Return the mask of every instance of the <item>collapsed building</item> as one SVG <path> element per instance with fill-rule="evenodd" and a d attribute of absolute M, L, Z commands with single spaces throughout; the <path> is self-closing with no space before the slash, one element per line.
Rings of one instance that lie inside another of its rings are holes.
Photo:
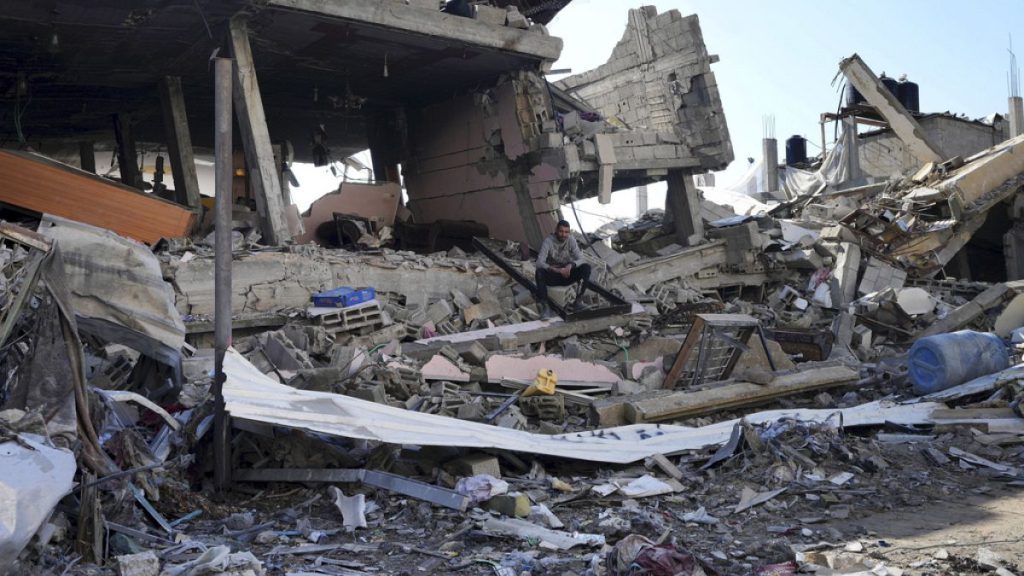
<path fill-rule="evenodd" d="M 450 0 L 198 2 L 6 4 L 0 18 L 3 112 L 0 343 L 0 505 L 0 567 L 13 573 L 110 574 L 632 573 L 687 574 L 903 573 L 903 566 L 969 574 L 1014 569 L 1013 546 L 922 558 L 887 554 L 852 524 L 882 506 L 904 510 L 925 495 L 961 496 L 994 479 L 1020 483 L 1022 434 L 1019 352 L 1023 324 L 1017 199 L 1024 183 L 1020 106 L 1011 101 L 1008 122 L 980 123 L 910 111 L 856 54 L 839 66 L 862 99 L 828 119 L 844 123 L 843 137 L 822 156 L 778 166 L 774 140 L 766 146 L 764 189 L 742 209 L 698 188 L 694 176 L 726 167 L 734 155 L 709 53 L 697 17 L 646 7 L 629 10 L 627 28 L 605 65 L 552 82 L 547 79 L 562 47 L 545 27 L 570 0 Z M 550 303 L 562 318 L 543 318 L 531 257 L 573 201 L 666 181 L 666 208 L 618 230 L 610 243 L 581 234 L 582 257 L 594 270 L 585 296 L 574 286 L 550 290 Z M 364 148 L 370 150 L 374 182 L 345 182 L 301 214 L 290 199 L 292 163 L 337 164 Z M 238 146 L 219 156 L 214 73 L 229 55 Z M 226 213 L 214 207 L 210 157 L 231 173 L 215 187 Z M 219 339 L 217 317 L 229 318 L 230 350 Z M 101 173 L 96 158 L 107 151 L 118 168 Z M 1006 239 L 1006 258 L 993 265 L 992 245 Z M 861 135 L 858 122 L 881 130 Z"/>

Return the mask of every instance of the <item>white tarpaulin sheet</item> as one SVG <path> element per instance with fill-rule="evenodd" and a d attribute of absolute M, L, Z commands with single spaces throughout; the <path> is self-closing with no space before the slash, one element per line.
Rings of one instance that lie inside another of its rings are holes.
<path fill-rule="evenodd" d="M 74 454 L 67 450 L 55 448 L 45 444 L 42 437 L 22 433 L 19 437 L 28 447 L 13 441 L 0 443 L 0 569 L 10 567 L 61 499 L 71 491 L 77 466 Z"/>
<path fill-rule="evenodd" d="M 669 454 L 721 444 L 728 441 L 737 420 L 696 428 L 670 425 L 637 424 L 581 433 L 543 435 L 441 416 L 420 413 L 341 395 L 295 389 L 271 380 L 232 348 L 225 357 L 226 380 L 223 391 L 227 410 L 232 417 L 295 428 L 336 436 L 401 444 L 504 449 L 514 451 L 608 463 L 630 463 L 658 454 Z M 756 413 L 745 417 L 751 423 L 771 422 L 783 418 L 795 418 L 806 421 L 829 421 L 842 426 L 873 425 L 890 421 L 908 424 L 929 424 L 932 411 L 946 405 L 931 403 L 904 405 L 877 402 L 842 410 L 780 410 Z"/>

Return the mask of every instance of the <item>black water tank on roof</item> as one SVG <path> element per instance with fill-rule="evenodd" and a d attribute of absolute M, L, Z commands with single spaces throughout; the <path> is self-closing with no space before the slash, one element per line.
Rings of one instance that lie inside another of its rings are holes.
<path fill-rule="evenodd" d="M 908 111 L 916 113 L 920 112 L 919 97 L 919 85 L 908 80 L 899 81 L 897 95 L 900 102 Z"/>
<path fill-rule="evenodd" d="M 893 96 L 898 98 L 898 87 L 899 83 L 895 79 L 888 77 L 883 73 L 879 79 L 883 85 Z"/>
<path fill-rule="evenodd" d="M 845 94 L 846 107 L 850 107 L 865 104 L 866 101 L 862 94 L 851 84 L 847 83 Z"/>
<path fill-rule="evenodd" d="M 797 164 L 807 164 L 806 140 L 801 135 L 794 135 L 786 140 L 786 166 L 793 166 Z"/>

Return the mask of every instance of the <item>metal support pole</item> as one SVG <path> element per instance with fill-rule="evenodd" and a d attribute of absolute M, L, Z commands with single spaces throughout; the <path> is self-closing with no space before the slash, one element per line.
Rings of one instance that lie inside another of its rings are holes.
<path fill-rule="evenodd" d="M 228 447 L 230 426 L 225 409 L 223 386 L 226 379 L 223 369 L 226 352 L 231 343 L 232 326 L 231 287 L 232 248 L 231 244 L 233 156 L 232 143 L 232 88 L 233 60 L 218 57 L 215 61 L 215 377 L 213 387 L 215 402 L 214 434 L 215 484 L 218 490 L 226 489 L 230 482 L 230 465 Z"/>

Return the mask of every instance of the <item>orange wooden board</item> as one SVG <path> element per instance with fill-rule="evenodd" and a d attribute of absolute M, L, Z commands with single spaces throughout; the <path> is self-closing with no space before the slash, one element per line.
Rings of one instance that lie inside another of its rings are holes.
<path fill-rule="evenodd" d="M 190 235 L 195 215 L 187 208 L 64 164 L 33 154 L 0 149 L 0 202 L 30 210 L 55 215 L 108 229 L 123 236 L 151 244 L 162 238 L 181 237 Z"/>

